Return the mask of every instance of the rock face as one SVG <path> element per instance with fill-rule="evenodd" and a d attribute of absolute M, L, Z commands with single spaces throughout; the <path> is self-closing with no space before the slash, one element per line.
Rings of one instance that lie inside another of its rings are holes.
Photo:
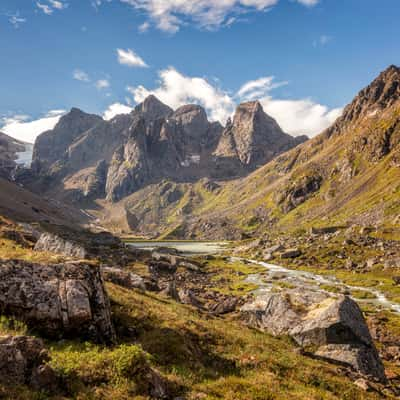
<path fill-rule="evenodd" d="M 3 177 L 7 179 L 10 178 L 11 172 L 15 169 L 16 165 L 15 161 L 17 157 L 16 153 L 25 151 L 26 147 L 25 143 L 17 140 L 1 132 L 0 133 L 0 177 Z"/>
<path fill-rule="evenodd" d="M 275 120 L 266 114 L 258 101 L 240 104 L 237 109 L 232 123 L 229 122 L 222 135 L 222 139 L 219 144 L 215 153 L 220 156 L 237 159 L 242 165 L 247 166 L 255 165 L 259 166 L 268 162 L 276 155 L 293 147 L 308 139 L 305 137 L 294 138 L 284 133 Z"/>
<path fill-rule="evenodd" d="M 0 338 L 0 383 L 7 385 L 20 385 L 24 384 L 32 386 L 34 389 L 51 390 L 56 386 L 56 377 L 54 372 L 49 366 L 45 364 L 49 359 L 49 357 L 42 341 L 34 337 L 22 336 L 4 336 Z"/>
<path fill-rule="evenodd" d="M 120 239 L 108 232 L 103 232 L 95 233 L 85 230 L 79 230 L 70 228 L 63 226 L 43 224 L 44 233 L 42 232 L 34 247 L 34 250 L 54 253 L 77 259 L 97 259 L 108 265 L 117 264 L 123 266 L 136 259 L 140 252 L 131 247 L 125 245 Z"/>
<path fill-rule="evenodd" d="M 114 342 L 115 336 L 111 316 L 109 300 L 102 281 L 99 268 L 94 266 L 81 263 L 71 263 L 51 265 L 37 264 L 21 261 L 0 261 L 0 312 L 23 320 L 31 327 L 49 337 L 77 336 L 84 337 L 99 342 Z"/>
<path fill-rule="evenodd" d="M 242 313 L 249 324 L 275 335 L 290 335 L 301 346 L 308 349 L 316 355 L 325 359 L 345 364 L 360 373 L 381 381 L 385 381 L 384 369 L 361 311 L 356 303 L 348 297 L 342 296 L 335 298 L 320 292 L 288 290 L 287 291 L 275 294 L 270 294 L 258 297 L 255 301 L 242 307 Z"/>
<path fill-rule="evenodd" d="M 209 122 L 205 110 L 197 105 L 186 105 L 174 111 L 153 96 L 149 96 L 143 103 L 137 106 L 131 114 L 117 116 L 110 121 L 104 121 L 99 117 L 74 109 L 62 118 L 55 128 L 39 136 L 35 144 L 32 167 L 35 177 L 23 183 L 34 189 L 47 191 L 51 185 L 51 195 L 79 204 L 105 197 L 109 202 L 117 202 L 151 183 L 160 182 L 165 178 L 183 182 L 192 182 L 204 178 L 220 178 L 227 179 L 250 172 L 276 155 L 302 142 L 306 138 L 294 138 L 282 132 L 276 121 L 265 114 L 259 102 L 242 104 L 238 109 L 233 122 L 224 129 L 218 122 Z"/>

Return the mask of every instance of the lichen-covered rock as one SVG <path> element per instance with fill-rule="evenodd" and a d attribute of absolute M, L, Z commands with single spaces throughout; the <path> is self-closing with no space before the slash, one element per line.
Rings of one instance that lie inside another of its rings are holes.
<path fill-rule="evenodd" d="M 34 250 L 39 251 L 46 251 L 55 253 L 65 255 L 69 257 L 73 257 L 83 259 L 87 257 L 87 252 L 83 245 L 71 239 L 71 240 L 62 237 L 48 232 L 46 232 L 41 235 L 39 239 L 35 245 Z"/>
<path fill-rule="evenodd" d="M 125 271 L 119 268 L 109 267 L 102 267 L 101 272 L 104 280 L 129 289 L 138 289 L 144 291 L 146 290 L 144 279 L 138 275 L 130 272 L 129 271 Z"/>
<path fill-rule="evenodd" d="M 243 306 L 241 310 L 245 318 L 249 324 L 275 335 L 290 335 L 300 346 L 311 349 L 317 356 L 346 364 L 362 374 L 370 376 L 381 381 L 385 381 L 385 372 L 362 313 L 356 302 L 346 296 L 333 297 L 322 292 L 287 290 L 280 293 L 276 293 L 260 296 L 254 301 Z"/>
<path fill-rule="evenodd" d="M 26 322 L 30 327 L 49 337 L 59 337 L 70 336 L 86 338 L 99 342 L 114 342 L 115 335 L 111 317 L 109 300 L 98 267 L 81 263 L 49 264 L 35 264 L 23 261 L 12 260 L 8 261 L 0 261 L 0 313 L 11 315 Z"/>
<path fill-rule="evenodd" d="M 0 338 L 0 383 L 8 385 L 18 385 L 25 384 L 30 385 L 36 389 L 53 390 L 57 383 L 55 373 L 49 366 L 45 364 L 49 358 L 47 351 L 45 350 L 43 342 L 39 339 L 33 337 L 23 336 L 4 336 Z"/>

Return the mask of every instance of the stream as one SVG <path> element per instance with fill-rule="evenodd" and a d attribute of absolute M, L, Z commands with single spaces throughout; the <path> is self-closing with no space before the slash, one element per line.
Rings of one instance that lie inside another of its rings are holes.
<path fill-rule="evenodd" d="M 256 284 L 258 288 L 255 293 L 261 295 L 270 292 L 277 282 L 283 282 L 297 288 L 303 288 L 313 290 L 323 291 L 330 294 L 344 293 L 348 294 L 355 290 L 370 293 L 375 298 L 362 299 L 351 296 L 357 303 L 368 303 L 391 311 L 400 314 L 400 304 L 389 300 L 385 294 L 374 288 L 354 286 L 348 285 L 333 276 L 324 276 L 309 272 L 298 270 L 293 270 L 280 266 L 260 261 L 232 257 L 232 261 L 242 261 L 261 266 L 265 268 L 265 273 L 252 274 L 247 276 L 245 282 Z M 339 291 L 335 292 L 320 287 L 323 285 L 333 286 Z"/>
<path fill-rule="evenodd" d="M 290 287 L 321 291 L 333 294 L 342 293 L 349 294 L 353 291 L 361 291 L 369 293 L 373 298 L 362 299 L 350 296 L 359 303 L 366 303 L 400 314 L 400 304 L 389 300 L 384 293 L 375 288 L 354 286 L 348 285 L 337 278 L 333 276 L 325 276 L 305 271 L 288 269 L 284 267 L 260 261 L 235 257 L 231 257 L 231 261 L 239 261 L 265 267 L 265 273 L 249 274 L 244 281 L 258 286 L 254 293 L 258 295 L 269 293 L 274 287 L 276 288 L 278 282 Z M 176 249 L 183 255 L 190 256 L 197 255 L 220 254 L 226 251 L 226 242 L 168 241 L 134 241 L 126 243 L 139 249 L 152 250 L 158 247 L 167 247 Z M 334 287 L 335 291 L 330 291 L 323 287 L 325 285 Z"/>

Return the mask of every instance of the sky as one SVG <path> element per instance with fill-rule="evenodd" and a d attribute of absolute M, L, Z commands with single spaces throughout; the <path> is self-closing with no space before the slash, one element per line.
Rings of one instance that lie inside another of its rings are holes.
<path fill-rule="evenodd" d="M 128 112 L 152 92 L 173 109 L 187 103 L 198 103 L 206 108 L 210 120 L 219 120 L 223 125 L 240 102 L 258 99 L 267 113 L 275 118 L 285 131 L 293 135 L 316 135 L 331 124 L 356 94 L 390 64 L 400 65 L 400 0 L 255 0 L 0 0 L 0 88 L 0 130 L 16 138 L 31 142 L 43 131 L 53 128 L 60 117 L 73 107 L 111 119 L 115 115 Z"/>

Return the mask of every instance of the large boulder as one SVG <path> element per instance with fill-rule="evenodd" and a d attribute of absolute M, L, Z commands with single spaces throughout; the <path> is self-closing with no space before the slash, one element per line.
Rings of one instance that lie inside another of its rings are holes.
<path fill-rule="evenodd" d="M 46 363 L 49 359 L 47 351 L 45 350 L 43 342 L 39 339 L 33 337 L 23 336 L 2 336 L 0 339 L 0 383 L 7 385 L 19 385 L 26 384 L 31 386 L 36 389 L 45 390 L 53 390 L 56 386 L 56 376 L 54 372 Z"/>
<path fill-rule="evenodd" d="M 0 261 L 0 313 L 11 315 L 26 322 L 29 327 L 49 337 L 57 337 L 72 336 L 85 338 L 99 342 L 114 342 L 115 336 L 111 315 L 109 300 L 103 284 L 99 267 L 82 263 L 48 264 L 37 264 L 16 260 Z"/>
<path fill-rule="evenodd" d="M 261 296 L 242 307 L 241 311 L 249 324 L 274 335 L 290 335 L 298 344 L 319 357 L 348 365 L 361 374 L 371 377 L 380 381 L 385 381 L 385 372 L 362 313 L 357 303 L 347 296 L 334 297 L 324 293 L 309 291 L 286 290 L 280 293 L 273 293 Z"/>

